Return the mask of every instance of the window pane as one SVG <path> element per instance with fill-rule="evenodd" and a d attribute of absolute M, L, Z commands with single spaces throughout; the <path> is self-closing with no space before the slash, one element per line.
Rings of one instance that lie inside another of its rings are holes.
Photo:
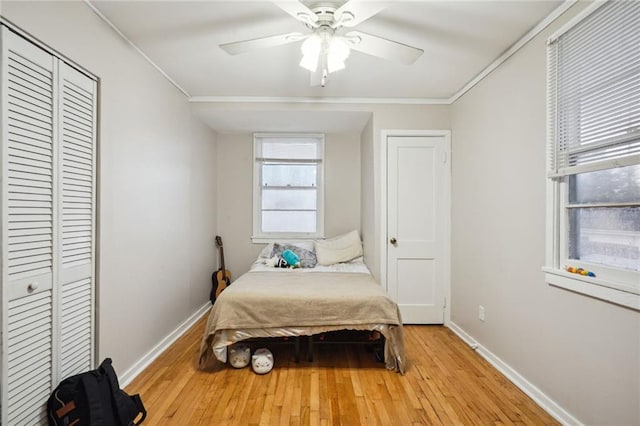
<path fill-rule="evenodd" d="M 608 202 L 626 203 L 631 202 L 640 202 L 640 164 L 630 166 L 578 174 L 570 177 L 569 186 L 569 195 L 570 203 L 581 204 L 587 203 Z"/>
<path fill-rule="evenodd" d="M 269 138 L 264 140 L 262 146 L 262 157 L 266 158 L 287 159 L 319 159 L 319 145 L 317 139 L 293 139 L 289 138 L 281 139 L 273 139 Z"/>
<path fill-rule="evenodd" d="M 640 207 L 608 207 L 604 208 L 578 208 L 570 209 L 569 215 L 570 221 L 570 258 L 604 265 L 632 270 L 640 271 Z"/>
<path fill-rule="evenodd" d="M 316 211 L 262 211 L 262 232 L 282 232 L 293 233 L 295 232 L 316 233 Z"/>
<path fill-rule="evenodd" d="M 298 165 L 294 164 L 281 165 L 275 164 L 264 164 L 262 167 L 262 186 L 316 186 L 317 166 L 313 164 Z"/>
<path fill-rule="evenodd" d="M 278 209 L 282 210 L 301 209 L 316 210 L 316 189 L 263 189 L 262 194 L 262 209 Z"/>

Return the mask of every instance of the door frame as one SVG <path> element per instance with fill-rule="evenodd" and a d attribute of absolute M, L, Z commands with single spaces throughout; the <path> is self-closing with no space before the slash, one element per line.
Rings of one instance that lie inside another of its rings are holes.
<path fill-rule="evenodd" d="M 444 234 L 443 251 L 445 259 L 443 259 L 444 293 L 445 300 L 444 313 L 444 325 L 448 327 L 450 322 L 451 290 L 451 161 L 451 130 L 421 130 L 399 129 L 384 129 L 381 131 L 380 146 L 380 202 L 379 206 L 380 215 L 379 232 L 380 256 L 379 260 L 380 280 L 383 288 L 388 292 L 387 274 L 388 248 L 387 221 L 388 217 L 387 210 L 388 175 L 387 171 L 388 151 L 388 138 L 393 137 L 443 137 L 445 145 L 446 164 L 443 179 L 445 187 L 444 214 L 445 227 Z"/>

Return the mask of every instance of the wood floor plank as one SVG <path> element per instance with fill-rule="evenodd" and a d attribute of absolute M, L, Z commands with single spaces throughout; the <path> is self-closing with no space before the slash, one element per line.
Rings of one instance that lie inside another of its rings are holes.
<path fill-rule="evenodd" d="M 390 371 L 361 345 L 314 345 L 314 361 L 294 363 L 292 346 L 274 345 L 268 348 L 274 353 L 274 369 L 266 375 L 256 375 L 249 368 L 237 369 L 213 360 L 202 370 L 198 369 L 198 351 L 206 320 L 205 316 L 138 376 L 125 390 L 130 393 L 140 393 L 148 413 L 145 425 L 349 425 L 484 425 L 507 424 L 558 425 L 553 418 L 448 329 L 440 326 L 405 326 L 404 333 L 408 369 L 404 376 Z"/>

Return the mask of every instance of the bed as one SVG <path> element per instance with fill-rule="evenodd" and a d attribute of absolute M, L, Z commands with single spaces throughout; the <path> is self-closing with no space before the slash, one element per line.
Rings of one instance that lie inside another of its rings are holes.
<path fill-rule="evenodd" d="M 199 367 L 204 367 L 213 356 L 221 362 L 227 362 L 227 347 L 237 342 L 257 338 L 275 338 L 309 336 L 341 330 L 358 330 L 379 332 L 384 338 L 384 359 L 387 368 L 403 374 L 405 367 L 402 322 L 397 304 L 391 300 L 370 273 L 360 256 L 347 262 L 297 269 L 275 268 L 266 265 L 264 253 L 270 253 L 266 248 L 249 271 L 240 277 L 224 290 L 212 307 L 201 344 Z"/>

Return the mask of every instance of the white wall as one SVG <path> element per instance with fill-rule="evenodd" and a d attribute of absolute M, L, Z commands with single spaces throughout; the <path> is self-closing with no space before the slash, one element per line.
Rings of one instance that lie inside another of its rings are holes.
<path fill-rule="evenodd" d="M 370 266 L 376 263 L 375 259 L 380 256 L 375 251 L 375 240 L 376 236 L 375 229 L 374 216 L 376 199 L 375 194 L 375 177 L 376 173 L 374 169 L 373 154 L 374 137 L 373 130 L 373 116 L 367 123 L 361 135 L 361 220 L 361 237 L 363 241 L 364 259 L 365 263 Z"/>
<path fill-rule="evenodd" d="M 99 358 L 112 357 L 118 372 L 126 371 L 180 324 L 208 301 L 216 222 L 215 171 L 216 146 L 214 133 L 192 117 L 185 97 L 170 84 L 135 51 L 94 14 L 84 2 L 3 2 L 2 16 L 100 77 L 99 231 Z"/>
<path fill-rule="evenodd" d="M 219 214 L 217 227 L 223 239 L 226 268 L 232 273 L 232 279 L 247 271 L 264 245 L 251 243 L 252 225 L 253 139 L 252 134 L 219 134 L 218 139 L 218 159 L 216 166 L 219 174 L 218 191 Z M 325 236 L 330 237 L 360 228 L 360 136 L 356 134 L 325 134 Z"/>
<path fill-rule="evenodd" d="M 455 103 L 452 108 L 453 153 L 452 190 L 452 321 L 584 424 L 640 425 L 640 313 L 547 285 L 541 271 L 545 257 L 545 118 L 546 38 L 568 18 L 564 16 Z M 486 308 L 486 322 L 478 321 L 478 305 Z M 572 15 L 584 5 L 579 4 L 564 15 Z"/>

